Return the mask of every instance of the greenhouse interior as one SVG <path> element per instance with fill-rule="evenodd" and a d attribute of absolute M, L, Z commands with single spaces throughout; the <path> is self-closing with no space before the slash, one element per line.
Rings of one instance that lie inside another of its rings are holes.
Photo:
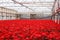
<path fill-rule="evenodd" d="M 60 40 L 60 0 L 0 0 L 0 40 Z"/>

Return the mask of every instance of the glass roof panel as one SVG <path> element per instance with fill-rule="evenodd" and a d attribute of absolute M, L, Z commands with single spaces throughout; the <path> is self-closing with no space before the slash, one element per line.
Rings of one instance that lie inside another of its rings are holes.
<path fill-rule="evenodd" d="M 0 6 L 5 7 L 10 9 L 13 9 L 19 12 L 46 12 L 47 13 L 47 11 L 50 13 L 52 12 L 51 10 L 54 2 L 54 0 L 16 0 L 17 2 L 23 3 L 23 5 L 25 5 L 25 6 L 23 6 L 17 3 L 14 3 L 12 0 L 0 0 Z M 26 5 L 28 8 L 25 7 Z M 29 4 L 27 4 L 28 2 Z M 33 3 L 34 2 L 34 3 Z M 29 8 L 30 8 L 30 9 Z M 32 10 L 31 9 L 32 9 Z M 33 10 L 33 11 L 32 10 Z"/>

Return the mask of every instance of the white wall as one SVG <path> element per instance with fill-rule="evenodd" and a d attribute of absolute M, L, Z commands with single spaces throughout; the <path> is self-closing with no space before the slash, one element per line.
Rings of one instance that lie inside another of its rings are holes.
<path fill-rule="evenodd" d="M 16 19 L 16 15 L 11 14 L 1 13 L 0 14 L 0 20 L 9 20 Z M 3 17 L 2 18 L 2 16 L 3 16 Z"/>

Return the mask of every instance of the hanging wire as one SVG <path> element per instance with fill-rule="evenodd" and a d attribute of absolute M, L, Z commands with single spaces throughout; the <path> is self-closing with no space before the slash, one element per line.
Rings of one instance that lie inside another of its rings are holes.
<path fill-rule="evenodd" d="M 20 5 L 25 7 L 26 8 L 30 9 L 30 10 L 34 11 L 34 10 L 25 5 L 21 3 L 16 1 L 17 0 L 11 0 L 15 3 L 20 4 Z"/>

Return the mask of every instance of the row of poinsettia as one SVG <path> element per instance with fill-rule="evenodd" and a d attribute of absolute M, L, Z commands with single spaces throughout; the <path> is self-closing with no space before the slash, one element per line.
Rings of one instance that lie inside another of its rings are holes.
<path fill-rule="evenodd" d="M 0 40 L 59 40 L 60 38 L 60 25 L 56 23 L 51 20 L 4 20 L 0 21 Z"/>

